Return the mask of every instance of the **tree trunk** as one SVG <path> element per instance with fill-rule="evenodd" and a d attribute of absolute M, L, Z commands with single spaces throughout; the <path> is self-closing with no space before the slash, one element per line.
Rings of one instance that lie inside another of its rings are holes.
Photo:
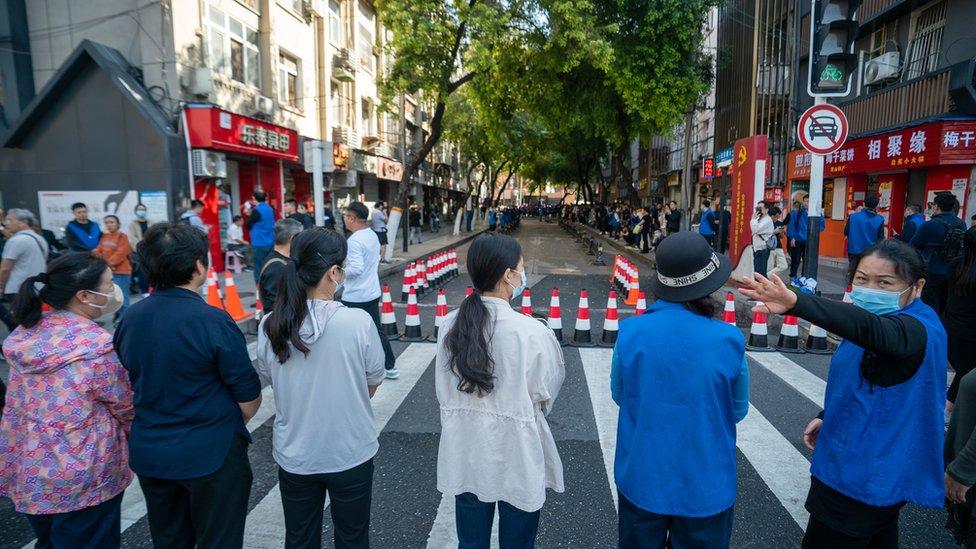
<path fill-rule="evenodd" d="M 497 208 L 501 196 L 511 180 L 515 172 L 515 169 L 510 169 L 508 174 L 502 186 L 499 190 L 493 202 L 493 207 Z"/>

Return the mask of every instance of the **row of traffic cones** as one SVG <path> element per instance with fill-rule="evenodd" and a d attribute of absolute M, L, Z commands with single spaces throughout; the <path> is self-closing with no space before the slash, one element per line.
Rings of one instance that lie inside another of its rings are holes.
<path fill-rule="evenodd" d="M 616 257 L 610 279 L 611 284 L 626 295 L 625 304 L 632 306 L 636 305 L 639 299 L 640 292 L 639 281 L 639 271 L 636 264 L 627 259 L 626 257 L 619 255 Z"/>
<path fill-rule="evenodd" d="M 768 314 L 761 312 L 754 312 L 746 347 L 750 351 L 766 352 L 775 351 L 790 353 L 797 353 L 830 354 L 825 330 L 815 325 L 811 324 L 808 337 L 805 346 L 801 348 L 797 317 L 792 315 L 785 315 L 776 346 L 769 345 Z M 735 303 L 733 293 L 728 291 L 722 317 L 722 321 L 736 327 Z"/>
<path fill-rule="evenodd" d="M 236 284 L 231 271 L 225 271 L 225 283 L 226 299 L 220 289 L 219 280 L 215 272 L 212 268 L 208 270 L 207 289 L 207 303 L 210 305 L 225 311 L 237 322 L 247 319 L 252 315 L 245 311 L 236 287 Z M 257 308 L 261 306 L 259 301 L 255 313 L 257 316 Z"/>
<path fill-rule="evenodd" d="M 403 283 L 401 297 L 401 302 L 408 302 L 410 289 L 414 289 L 417 295 L 422 295 L 431 290 L 442 286 L 457 277 L 459 273 L 456 248 L 451 248 L 408 264 L 404 271 Z"/>

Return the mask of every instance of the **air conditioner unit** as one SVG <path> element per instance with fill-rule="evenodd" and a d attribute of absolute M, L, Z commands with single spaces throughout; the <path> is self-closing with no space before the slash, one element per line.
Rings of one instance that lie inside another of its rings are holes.
<path fill-rule="evenodd" d="M 181 86 L 186 89 L 189 94 L 197 96 L 206 96 L 213 92 L 213 78 L 212 69 L 205 67 L 188 67 L 183 73 L 181 77 Z"/>
<path fill-rule="evenodd" d="M 890 78 L 896 77 L 900 71 L 900 56 L 898 52 L 888 52 L 868 61 L 864 67 L 864 78 L 863 83 L 866 85 L 872 85 Z"/>
<path fill-rule="evenodd" d="M 386 157 L 391 157 L 391 148 L 389 144 L 384 141 L 378 143 L 375 147 L 374 151 L 373 151 L 376 155 Z"/>
<path fill-rule="evenodd" d="M 222 153 L 204 149 L 192 149 L 192 169 L 193 175 L 197 177 L 218 178 L 226 178 L 227 170 L 226 156 Z"/>
<path fill-rule="evenodd" d="M 267 116 L 271 116 L 274 112 L 274 100 L 268 97 L 258 95 L 253 98 L 252 110 L 255 114 Z"/>
<path fill-rule="evenodd" d="M 352 60 L 354 55 L 350 49 L 346 48 L 342 48 L 333 58 L 333 76 L 336 80 L 349 82 L 355 80 L 356 67 Z"/>
<path fill-rule="evenodd" d="M 357 149 L 361 149 L 361 144 L 359 140 L 358 133 L 353 127 L 346 125 L 341 125 L 333 127 L 333 140 L 349 147 Z"/>

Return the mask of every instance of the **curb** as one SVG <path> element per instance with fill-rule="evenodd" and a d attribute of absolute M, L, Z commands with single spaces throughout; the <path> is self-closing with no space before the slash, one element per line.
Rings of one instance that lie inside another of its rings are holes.
<path fill-rule="evenodd" d="M 583 229 L 595 238 L 601 240 L 610 247 L 630 257 L 635 257 L 637 261 L 643 263 L 652 269 L 656 269 L 656 263 L 647 255 L 641 253 L 629 247 L 603 235 L 594 229 L 586 225 L 581 224 L 577 222 L 568 223 L 575 227 Z"/>
<path fill-rule="evenodd" d="M 441 252 L 448 249 L 457 247 L 466 243 L 472 240 L 484 232 L 484 229 L 473 232 L 451 243 L 433 250 L 410 260 L 401 261 L 395 264 L 385 265 L 381 264 L 381 266 L 378 270 L 378 276 L 381 278 L 404 271 L 408 263 L 415 261 L 425 256 Z"/>

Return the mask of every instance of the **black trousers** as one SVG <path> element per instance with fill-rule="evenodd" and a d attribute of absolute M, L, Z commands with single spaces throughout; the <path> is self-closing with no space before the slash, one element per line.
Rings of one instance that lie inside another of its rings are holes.
<path fill-rule="evenodd" d="M 976 368 L 976 356 L 973 356 L 972 349 L 976 348 L 976 340 L 970 340 L 948 333 L 948 356 L 949 362 L 955 373 L 954 378 L 947 392 L 947 401 L 954 403 L 956 399 L 960 383 L 963 377 Z"/>
<path fill-rule="evenodd" d="M 853 537 L 833 529 L 819 521 L 811 515 L 802 543 L 802 549 L 897 549 L 899 539 L 897 514 L 894 520 L 870 536 L 861 538 Z"/>
<path fill-rule="evenodd" d="M 769 248 L 762 250 L 754 251 L 754 272 L 766 277 L 768 276 L 767 269 L 768 271 L 768 262 L 771 251 Z"/>
<path fill-rule="evenodd" d="M 806 251 L 807 242 L 796 241 L 794 245 L 789 247 L 790 259 L 790 277 L 792 278 L 797 276 Z"/>
<path fill-rule="evenodd" d="M 369 313 L 379 334 L 385 355 L 385 368 L 388 370 L 395 368 L 395 358 L 389 340 L 381 331 L 380 326 L 381 322 L 380 313 L 380 298 L 365 302 L 354 302 L 342 300 L 342 303 L 348 307 L 360 309 Z"/>
<path fill-rule="evenodd" d="M 236 435 L 227 456 L 219 469 L 207 476 L 183 480 L 161 479 L 139 475 L 139 480 L 146 502 L 150 532 L 154 548 L 159 549 L 191 549 L 197 546 L 211 548 L 242 548 L 247 507 L 253 476 L 247 453 L 248 443 L 242 436 Z"/>
<path fill-rule="evenodd" d="M 937 314 L 941 315 L 945 309 L 947 298 L 947 275 L 925 273 L 925 285 L 922 290 L 921 296 L 921 300 L 935 310 Z"/>
<path fill-rule="evenodd" d="M 652 233 L 644 231 L 640 233 L 641 244 L 642 252 L 645 253 L 649 253 L 650 247 L 650 242 Z"/>
<path fill-rule="evenodd" d="M 115 497 L 94 506 L 68 512 L 39 515 L 26 515 L 37 539 L 34 549 L 58 549 L 65 548 L 90 549 L 120 547 L 120 513 L 123 494 L 121 493 Z"/>
<path fill-rule="evenodd" d="M 321 474 L 303 475 L 290 473 L 279 467 L 278 474 L 286 531 L 285 548 L 290 549 L 320 549 L 326 494 L 330 499 L 330 511 L 334 527 L 334 544 L 337 549 L 348 548 L 368 548 L 372 484 L 374 467 L 372 458 L 362 464 L 341 472 Z"/>

